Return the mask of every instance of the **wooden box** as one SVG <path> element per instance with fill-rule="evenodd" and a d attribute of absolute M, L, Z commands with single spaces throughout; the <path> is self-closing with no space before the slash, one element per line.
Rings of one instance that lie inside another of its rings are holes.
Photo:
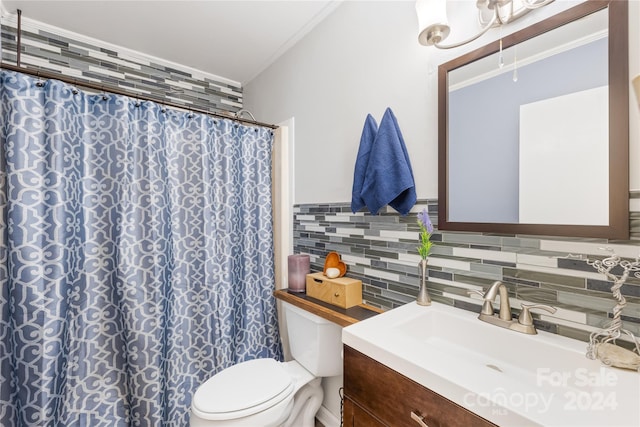
<path fill-rule="evenodd" d="M 329 279 L 321 272 L 306 275 L 306 295 L 343 308 L 349 308 L 357 305 L 362 304 L 362 281 L 345 277 Z"/>

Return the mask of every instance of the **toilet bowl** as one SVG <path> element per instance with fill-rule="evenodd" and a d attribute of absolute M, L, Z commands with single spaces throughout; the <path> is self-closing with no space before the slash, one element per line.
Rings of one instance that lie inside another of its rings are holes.
<path fill-rule="evenodd" d="M 323 400 L 321 377 L 342 374 L 341 341 L 341 327 L 304 310 L 283 302 L 287 332 L 293 360 L 284 363 L 273 359 L 256 359 L 240 363 L 223 370 L 204 382 L 196 391 L 192 399 L 190 427 L 313 427 L 315 415 Z"/>

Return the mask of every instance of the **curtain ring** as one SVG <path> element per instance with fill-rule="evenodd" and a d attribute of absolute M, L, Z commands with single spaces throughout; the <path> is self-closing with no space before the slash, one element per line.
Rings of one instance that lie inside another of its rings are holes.
<path fill-rule="evenodd" d="M 44 86 L 44 82 L 41 80 L 40 75 L 40 70 L 38 70 L 36 76 L 38 80 L 36 83 L 37 88 L 38 87 L 42 87 Z"/>

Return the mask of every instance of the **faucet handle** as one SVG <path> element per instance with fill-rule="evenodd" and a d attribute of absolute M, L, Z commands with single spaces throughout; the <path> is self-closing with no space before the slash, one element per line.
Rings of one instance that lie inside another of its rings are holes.
<path fill-rule="evenodd" d="M 480 290 L 472 289 L 468 290 L 466 292 L 469 296 L 473 294 L 477 294 L 484 298 L 484 292 Z"/>
<path fill-rule="evenodd" d="M 494 313 L 492 301 L 485 298 L 485 292 L 478 290 L 473 289 L 475 290 L 467 290 L 467 294 L 470 295 L 475 294 L 473 293 L 480 295 L 483 300 L 483 303 L 481 313 L 487 315 L 492 316 Z"/>
<path fill-rule="evenodd" d="M 528 326 L 533 325 L 533 320 L 530 311 L 532 309 L 541 309 L 554 314 L 557 310 L 556 308 L 551 306 L 540 304 L 525 304 L 521 304 L 522 309 L 519 316 L 518 321 L 521 325 Z"/>

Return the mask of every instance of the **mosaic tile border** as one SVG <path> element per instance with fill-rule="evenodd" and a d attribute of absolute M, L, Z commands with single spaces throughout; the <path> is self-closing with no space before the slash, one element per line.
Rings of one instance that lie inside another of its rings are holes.
<path fill-rule="evenodd" d="M 154 99 L 160 102 L 164 100 L 184 106 L 219 113 L 235 113 L 243 108 L 243 91 L 240 83 L 156 58 L 104 42 L 31 20 L 23 15 L 22 19 L 21 56 L 21 65 L 33 69 L 38 69 L 66 75 L 75 78 L 80 82 L 102 83 L 108 86 L 113 86 Z M 17 15 L 8 14 L 2 18 L 1 33 L 2 62 L 17 64 Z"/>
<path fill-rule="evenodd" d="M 337 251 L 348 266 L 348 275 L 363 281 L 363 298 L 369 304 L 385 309 L 390 309 L 415 300 L 418 290 L 418 228 L 415 214 L 426 207 L 436 228 L 432 238 L 434 245 L 429 259 L 428 288 L 433 300 L 479 313 L 481 305 L 478 295 L 469 296 L 468 291 L 486 288 L 497 279 L 507 284 L 514 312 L 519 312 L 520 302 L 549 304 L 559 308 L 555 314 L 534 314 L 536 326 L 543 330 L 587 341 L 590 332 L 603 326 L 612 315 L 611 309 L 615 304 L 609 291 L 611 284 L 586 263 L 586 259 L 604 258 L 607 254 L 600 249 L 605 245 L 611 247 L 622 257 L 633 259 L 640 254 L 640 241 L 608 241 L 604 239 L 568 238 L 453 232 L 437 231 L 437 200 L 420 200 L 409 215 L 403 217 L 388 207 L 375 216 L 362 212 L 352 213 L 348 203 L 294 205 L 294 253 L 310 254 L 312 271 L 321 271 L 327 252 Z M 625 327 L 640 336 L 640 278 L 628 279 L 622 291 L 628 302 L 625 313 Z M 632 235 L 638 235 L 640 230 L 632 224 Z"/>

